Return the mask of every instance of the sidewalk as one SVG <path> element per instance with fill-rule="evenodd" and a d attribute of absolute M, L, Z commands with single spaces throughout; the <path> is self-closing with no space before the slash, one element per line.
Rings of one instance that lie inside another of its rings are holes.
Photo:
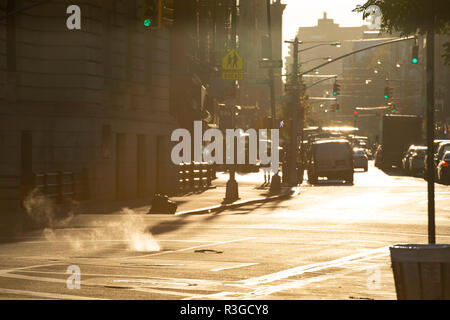
<path fill-rule="evenodd" d="M 210 212 L 219 211 L 254 203 L 260 203 L 297 195 L 299 191 L 299 188 L 282 187 L 281 194 L 269 194 L 270 185 L 264 183 L 264 176 L 262 171 L 255 173 L 236 173 L 235 179 L 238 183 L 238 190 L 240 199 L 230 204 L 223 204 L 226 191 L 226 184 L 229 178 L 229 173 L 217 172 L 217 178 L 212 182 L 212 186 L 208 189 L 196 192 L 192 192 L 178 196 L 170 197 L 170 200 L 176 202 L 178 206 L 176 215 L 209 213 Z M 147 214 L 151 207 L 151 203 L 150 199 L 141 199 L 128 201 L 104 203 L 92 202 L 80 203 L 74 211 L 79 214 L 117 214 L 121 212 L 123 208 L 128 208 L 139 214 Z M 2 214 L 0 217 L 0 233 L 4 235 L 15 234 L 23 230 L 28 230 L 32 226 L 31 219 L 24 213 L 15 213 L 13 214 Z"/>
<path fill-rule="evenodd" d="M 289 196 L 292 192 L 290 187 L 286 188 L 282 188 L 281 194 L 270 194 L 269 190 L 270 185 L 264 183 L 264 176 L 262 171 L 255 173 L 236 173 L 235 179 L 238 183 L 238 190 L 240 199 L 231 204 L 223 205 L 226 191 L 226 184 L 229 178 L 229 173 L 217 173 L 217 179 L 212 182 L 213 187 L 200 193 L 193 193 L 179 197 L 171 197 L 170 199 L 178 204 L 178 208 L 176 214 L 201 213 L 209 210 L 201 210 L 208 207 L 210 211 L 217 210 L 222 210 L 228 208 L 244 205 L 249 203 L 269 201 L 274 198 L 284 197 Z"/>
<path fill-rule="evenodd" d="M 179 196 L 173 196 L 169 198 L 172 201 L 176 202 L 178 206 L 176 214 L 199 213 L 203 213 L 205 208 L 216 209 L 220 208 L 224 209 L 228 207 L 222 205 L 225 197 L 226 189 L 226 184 L 229 178 L 229 173 L 217 172 L 217 179 L 213 180 L 211 187 L 207 189 L 194 192 L 190 192 Z M 275 196 L 279 197 L 280 195 L 273 195 L 269 194 L 269 185 L 264 184 L 264 176 L 262 171 L 254 173 L 236 173 L 235 179 L 238 183 L 238 190 L 240 199 L 228 206 L 239 206 L 251 201 L 263 202 L 271 199 Z M 138 213 L 148 213 L 151 207 L 150 200 L 138 200 L 122 202 L 117 202 L 109 204 L 89 204 L 81 206 L 81 212 L 85 214 L 97 214 L 101 213 L 105 214 L 121 212 L 121 208 L 127 207 Z M 281 196 L 285 196 L 291 193 L 291 188 L 283 188 Z"/>

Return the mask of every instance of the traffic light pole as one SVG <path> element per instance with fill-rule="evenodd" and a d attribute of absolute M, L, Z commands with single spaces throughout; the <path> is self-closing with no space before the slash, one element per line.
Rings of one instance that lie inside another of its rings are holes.
<path fill-rule="evenodd" d="M 294 186 L 298 184 L 297 158 L 298 150 L 298 112 L 301 107 L 300 100 L 299 78 L 298 73 L 299 64 L 298 61 L 298 50 L 299 42 L 297 37 L 296 37 L 293 44 L 294 50 L 294 61 L 293 65 L 294 71 L 293 84 L 295 88 L 294 93 L 294 98 L 292 104 L 292 108 L 291 112 L 292 116 L 291 135 L 290 151 L 288 168 L 289 170 L 289 184 Z M 302 122 L 301 127 L 303 132 L 303 117 L 301 117 Z M 303 168 L 303 162 L 302 164 L 302 170 Z"/>
<path fill-rule="evenodd" d="M 427 169 L 428 177 L 427 181 L 428 187 L 428 232 L 429 244 L 436 244 L 435 233 L 435 185 L 434 187 L 435 182 L 434 145 L 434 101 L 434 47 L 435 43 L 434 38 L 434 20 L 431 26 L 427 33 L 426 39 L 427 57 L 427 86 L 426 90 L 427 94 L 427 147 L 428 145 L 427 154 Z"/>

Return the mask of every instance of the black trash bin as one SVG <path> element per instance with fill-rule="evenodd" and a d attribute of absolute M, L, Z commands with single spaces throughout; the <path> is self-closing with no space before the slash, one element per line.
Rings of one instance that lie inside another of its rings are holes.
<path fill-rule="evenodd" d="M 450 244 L 431 245 L 417 244 L 399 244 L 390 248 L 391 259 L 397 295 L 397 299 L 402 300 L 450 300 Z"/>
<path fill-rule="evenodd" d="M 152 201 L 152 205 L 150 211 L 147 213 L 152 214 L 175 214 L 175 213 L 177 209 L 177 204 L 174 202 L 169 200 L 168 196 L 160 194 L 156 194 L 153 198 Z"/>

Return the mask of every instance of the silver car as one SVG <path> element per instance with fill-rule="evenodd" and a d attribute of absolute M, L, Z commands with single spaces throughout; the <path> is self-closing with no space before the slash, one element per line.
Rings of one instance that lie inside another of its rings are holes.
<path fill-rule="evenodd" d="M 354 148 L 353 151 L 353 156 L 354 168 L 360 168 L 364 169 L 365 172 L 368 171 L 368 157 L 364 149 L 360 148 Z"/>

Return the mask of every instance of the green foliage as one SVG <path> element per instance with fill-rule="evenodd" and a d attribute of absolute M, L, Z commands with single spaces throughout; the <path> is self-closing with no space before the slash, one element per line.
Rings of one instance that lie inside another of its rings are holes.
<path fill-rule="evenodd" d="M 450 34 L 450 6 L 448 0 L 368 0 L 365 4 L 357 6 L 353 11 L 363 13 L 363 19 L 365 19 L 371 14 L 367 10 L 370 6 L 374 5 L 379 7 L 382 14 L 381 25 L 382 30 L 390 33 L 399 32 L 403 36 L 412 35 L 417 33 L 423 35 L 430 29 L 431 22 L 434 20 L 435 32 L 438 34 Z M 445 44 L 446 51 L 443 56 L 447 64 L 450 64 L 450 41 Z"/>

